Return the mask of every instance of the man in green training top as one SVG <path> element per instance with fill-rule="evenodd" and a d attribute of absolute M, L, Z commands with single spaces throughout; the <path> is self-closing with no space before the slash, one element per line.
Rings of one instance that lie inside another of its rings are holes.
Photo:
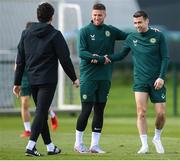
<path fill-rule="evenodd" d="M 135 98 L 137 109 L 137 127 L 140 135 L 140 139 L 142 143 L 142 146 L 138 152 L 143 154 L 148 153 L 149 149 L 147 141 L 147 127 L 146 114 L 148 103 L 148 97 L 154 105 L 156 113 L 155 128 L 155 134 L 152 141 L 155 146 L 157 153 L 164 153 L 164 149 L 161 142 L 160 137 L 162 129 L 165 123 L 165 111 L 166 93 L 166 89 L 164 85 L 165 76 L 167 71 L 169 58 L 167 47 L 167 44 L 163 35 L 161 32 L 157 32 L 153 30 L 148 27 L 149 22 L 148 15 L 143 11 L 137 11 L 133 16 L 134 25 L 138 32 L 129 34 L 127 38 L 124 43 L 124 46 L 120 53 L 112 55 L 106 57 L 106 63 L 107 63 L 123 59 L 129 52 L 131 50 L 133 60 L 134 68 L 134 87 L 133 87 L 135 94 Z"/>
<path fill-rule="evenodd" d="M 80 66 L 80 89 L 82 108 L 80 115 L 78 118 L 76 128 L 76 139 L 74 147 L 74 150 L 80 153 L 85 153 L 89 152 L 94 153 L 105 153 L 105 151 L 101 150 L 99 146 L 99 141 L 103 125 L 103 116 L 104 110 L 107 100 L 107 98 L 111 84 L 112 68 L 112 64 L 105 65 L 103 64 L 92 64 L 91 60 L 96 58 L 99 62 L 104 62 L 105 58 L 103 56 L 109 53 L 113 53 L 114 49 L 115 41 L 118 40 L 125 40 L 128 34 L 123 32 L 120 30 L 112 26 L 104 24 L 104 20 L 106 16 L 106 9 L 104 5 L 100 3 L 98 3 L 93 6 L 92 15 L 92 19 L 91 23 L 84 27 L 80 30 L 79 49 L 79 54 L 81 59 Z M 83 142 L 83 133 L 86 127 L 89 116 L 92 110 L 93 107 L 94 112 L 92 124 L 92 133 L 90 149 L 86 148 Z M 102 57 L 100 60 L 100 55 Z"/>

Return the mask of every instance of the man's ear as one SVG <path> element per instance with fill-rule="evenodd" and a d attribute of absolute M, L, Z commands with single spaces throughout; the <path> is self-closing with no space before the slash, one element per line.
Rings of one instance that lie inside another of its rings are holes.
<path fill-rule="evenodd" d="M 51 24 L 51 23 L 53 19 L 53 17 L 51 17 L 49 21 L 46 23 L 50 24 Z"/>
<path fill-rule="evenodd" d="M 106 11 L 104 11 L 104 18 L 106 18 Z"/>
<path fill-rule="evenodd" d="M 149 23 L 149 19 L 147 17 L 146 21 L 148 25 Z"/>

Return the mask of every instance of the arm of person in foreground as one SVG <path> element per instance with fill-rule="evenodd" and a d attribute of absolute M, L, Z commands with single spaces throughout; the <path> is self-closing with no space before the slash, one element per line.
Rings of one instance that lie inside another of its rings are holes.
<path fill-rule="evenodd" d="M 15 85 L 21 85 L 21 81 L 23 74 L 25 66 L 25 59 L 24 44 L 24 37 L 25 31 L 23 31 L 21 37 L 21 38 L 18 45 L 17 49 L 18 53 L 17 51 L 17 56 L 15 62 L 16 67 L 15 69 L 14 84 Z"/>
<path fill-rule="evenodd" d="M 25 31 L 23 31 L 21 35 L 21 38 L 18 45 L 17 50 L 18 48 L 17 56 L 15 61 L 14 74 L 14 79 L 13 94 L 17 96 L 15 97 L 19 97 L 20 96 L 21 86 L 20 87 L 21 83 L 21 82 L 25 66 L 25 58 L 24 45 L 24 41 Z"/>
<path fill-rule="evenodd" d="M 56 53 L 62 67 L 65 72 L 72 81 L 75 86 L 78 87 L 79 85 L 79 80 L 77 79 L 73 64 L 72 63 L 70 56 L 70 54 L 69 49 L 65 40 L 63 36 L 59 30 L 58 32 L 54 38 L 53 39 L 53 43 L 55 50 Z"/>

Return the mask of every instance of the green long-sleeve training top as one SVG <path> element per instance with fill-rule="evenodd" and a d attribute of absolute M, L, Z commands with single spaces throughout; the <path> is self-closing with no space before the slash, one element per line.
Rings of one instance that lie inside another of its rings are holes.
<path fill-rule="evenodd" d="M 165 76 L 167 71 L 169 59 L 169 56 L 167 47 L 167 43 L 164 36 L 161 32 L 157 32 L 151 29 L 144 33 L 137 33 L 139 32 L 129 34 L 127 38 L 124 43 L 124 46 L 120 52 L 121 53 L 114 54 L 108 57 L 113 61 L 117 61 L 122 59 L 129 53 L 130 49 L 131 51 L 134 67 L 134 82 L 137 83 L 148 83 L 154 81 L 155 79 L 160 78 L 165 79 Z"/>
<path fill-rule="evenodd" d="M 96 64 L 91 64 L 91 60 L 94 58 L 93 54 L 98 54 L 103 59 L 100 59 L 100 57 L 97 57 L 98 60 L 102 62 L 104 61 L 104 57 L 103 56 L 107 54 L 108 55 L 114 53 L 114 49 L 115 41 L 118 40 L 125 40 L 128 34 L 110 25 L 107 25 L 103 24 L 99 26 L 95 26 L 91 21 L 91 23 L 84 27 L 80 30 L 79 44 L 79 55 L 81 59 L 80 66 L 80 77 L 81 81 L 92 80 L 111 80 L 112 74 L 112 64 L 105 65 L 102 63 L 101 65 L 100 63 Z"/>

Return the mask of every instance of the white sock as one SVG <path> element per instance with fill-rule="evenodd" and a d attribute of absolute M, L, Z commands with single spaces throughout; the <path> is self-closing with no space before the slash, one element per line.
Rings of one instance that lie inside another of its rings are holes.
<path fill-rule="evenodd" d="M 154 138 L 152 139 L 159 140 L 160 140 L 161 132 L 163 130 L 159 129 L 156 129 L 155 127 L 155 131 Z"/>
<path fill-rule="evenodd" d="M 46 145 L 48 153 L 50 151 L 54 151 L 55 146 L 54 145 L 52 142 L 50 144 Z"/>
<path fill-rule="evenodd" d="M 24 122 L 24 125 L 25 131 L 31 131 L 31 127 L 30 122 Z"/>
<path fill-rule="evenodd" d="M 99 145 L 99 141 L 100 139 L 101 133 L 96 132 L 92 132 L 91 142 L 91 146 L 89 147 L 92 147 L 96 145 Z"/>
<path fill-rule="evenodd" d="M 29 140 L 28 145 L 27 143 L 26 149 L 32 150 L 36 144 L 37 143 L 31 140 Z"/>
<path fill-rule="evenodd" d="M 78 146 L 83 143 L 83 132 L 76 130 L 76 136 L 75 140 L 76 138 L 75 145 L 76 146 Z"/>
<path fill-rule="evenodd" d="M 55 112 L 52 110 L 50 110 L 49 113 L 50 117 L 53 118 L 55 117 Z"/>
<path fill-rule="evenodd" d="M 141 142 L 143 147 L 147 147 L 148 146 L 147 141 L 147 135 L 145 134 L 141 134 L 143 135 L 140 135 Z"/>

